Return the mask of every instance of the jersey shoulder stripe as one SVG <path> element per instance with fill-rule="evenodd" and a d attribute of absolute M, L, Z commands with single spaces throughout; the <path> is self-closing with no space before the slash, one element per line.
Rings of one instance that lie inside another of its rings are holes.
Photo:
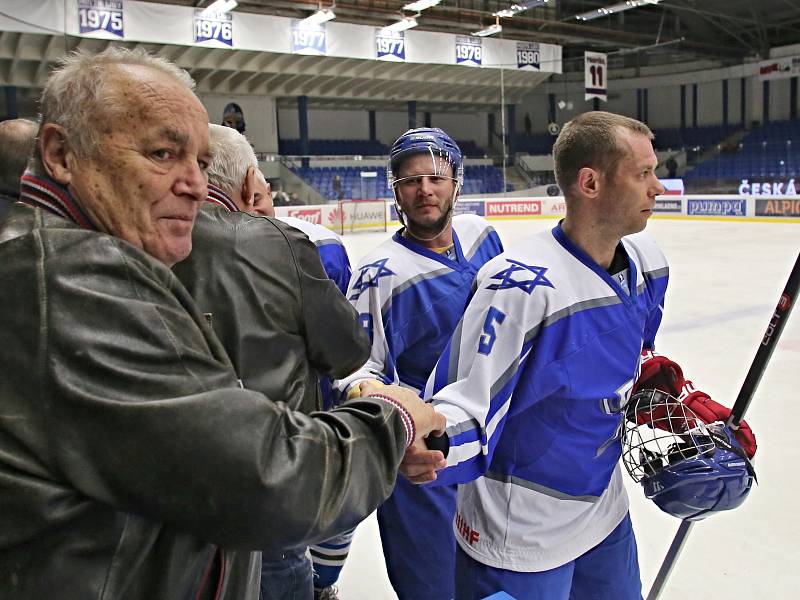
<path fill-rule="evenodd" d="M 337 243 L 342 246 L 343 244 L 340 236 L 326 227 L 322 225 L 294 217 L 287 216 L 275 218 L 303 232 L 309 238 L 311 242 L 318 246 L 324 244 Z"/>

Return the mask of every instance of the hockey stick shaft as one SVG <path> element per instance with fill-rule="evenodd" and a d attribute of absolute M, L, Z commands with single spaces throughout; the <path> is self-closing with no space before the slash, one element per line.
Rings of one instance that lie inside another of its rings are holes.
<path fill-rule="evenodd" d="M 737 428 L 752 400 L 754 394 L 795 303 L 800 285 L 800 253 L 799 253 L 782 294 L 748 372 L 731 412 L 731 416 L 728 424 L 733 428 Z"/>
<path fill-rule="evenodd" d="M 734 428 L 738 427 L 750 403 L 782 332 L 797 297 L 800 280 L 800 253 L 799 253 L 782 294 L 748 372 L 733 408 L 728 424 Z M 675 535 L 648 594 L 647 600 L 658 600 L 669 576 L 685 544 L 694 523 L 693 521 L 682 521 Z"/>
<path fill-rule="evenodd" d="M 672 541 L 654 581 L 647 596 L 647 600 L 658 600 L 677 560 L 684 546 L 690 532 L 695 522 L 683 520 L 680 524 L 679 528 Z"/>

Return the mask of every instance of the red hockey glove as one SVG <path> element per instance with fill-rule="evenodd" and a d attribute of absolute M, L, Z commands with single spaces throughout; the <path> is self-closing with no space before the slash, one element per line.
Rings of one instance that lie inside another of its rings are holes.
<path fill-rule="evenodd" d="M 689 408 L 704 422 L 708 424 L 718 421 L 726 422 L 730 418 L 731 410 L 713 400 L 703 392 L 696 390 L 691 382 L 685 379 L 681 367 L 673 361 L 650 350 L 643 350 L 640 375 L 633 387 L 633 394 L 645 389 L 655 389 L 668 393 L 678 399 Z M 641 424 L 650 422 L 663 429 L 673 429 L 683 423 L 683 419 L 672 419 L 672 415 L 667 415 L 667 406 L 662 406 L 650 413 L 637 413 L 637 422 Z M 753 457 L 757 448 L 755 436 L 746 421 L 742 421 L 734 434 L 749 458 Z"/>
<path fill-rule="evenodd" d="M 650 350 L 643 350 L 639 377 L 634 385 L 632 393 L 636 393 L 643 389 L 657 389 L 665 392 L 677 398 L 680 394 L 685 381 L 681 367 L 673 361 Z"/>
<path fill-rule="evenodd" d="M 695 389 L 691 381 L 687 380 L 679 398 L 683 404 L 693 411 L 703 421 L 708 424 L 717 421 L 727 422 L 731 414 L 731 409 L 716 402 L 703 392 Z M 756 452 L 757 446 L 755 436 L 747 422 L 742 419 L 738 429 L 734 431 L 734 435 L 748 457 L 752 459 Z"/>

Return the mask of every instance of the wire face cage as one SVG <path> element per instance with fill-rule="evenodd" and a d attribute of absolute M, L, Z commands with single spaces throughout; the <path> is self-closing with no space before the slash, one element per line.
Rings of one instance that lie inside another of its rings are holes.
<path fill-rule="evenodd" d="M 723 427 L 723 423 L 707 425 L 690 409 L 673 396 L 658 390 L 644 390 L 634 396 L 626 409 L 626 430 L 622 446 L 622 458 L 624 466 L 633 480 L 639 483 L 656 474 L 668 465 L 676 464 L 689 459 L 703 457 L 713 457 L 717 447 L 714 441 L 713 427 Z"/>

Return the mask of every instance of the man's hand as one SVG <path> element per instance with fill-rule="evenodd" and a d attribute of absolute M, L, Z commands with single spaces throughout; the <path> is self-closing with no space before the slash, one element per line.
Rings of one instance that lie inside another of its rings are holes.
<path fill-rule="evenodd" d="M 417 440 L 407 449 L 400 466 L 400 471 L 411 483 L 419 484 L 433 481 L 437 478 L 436 471 L 446 466 L 446 461 L 442 452 L 437 450 L 428 450 L 423 440 Z"/>
<path fill-rule="evenodd" d="M 360 383 L 361 397 L 367 397 L 372 395 L 387 396 L 405 408 L 413 419 L 416 432 L 414 440 L 415 442 L 423 439 L 433 432 L 440 434 L 444 432 L 446 425 L 446 421 L 444 416 L 434 411 L 433 406 L 422 401 L 414 391 L 394 385 L 385 385 L 377 386 L 371 381 L 367 380 Z"/>
<path fill-rule="evenodd" d="M 373 393 L 374 393 L 379 389 L 385 387 L 383 383 L 376 379 L 366 379 L 358 382 L 350 387 L 348 391 L 347 400 L 350 400 L 354 398 L 363 397 L 361 390 L 361 385 L 368 383 L 374 386 Z"/>

